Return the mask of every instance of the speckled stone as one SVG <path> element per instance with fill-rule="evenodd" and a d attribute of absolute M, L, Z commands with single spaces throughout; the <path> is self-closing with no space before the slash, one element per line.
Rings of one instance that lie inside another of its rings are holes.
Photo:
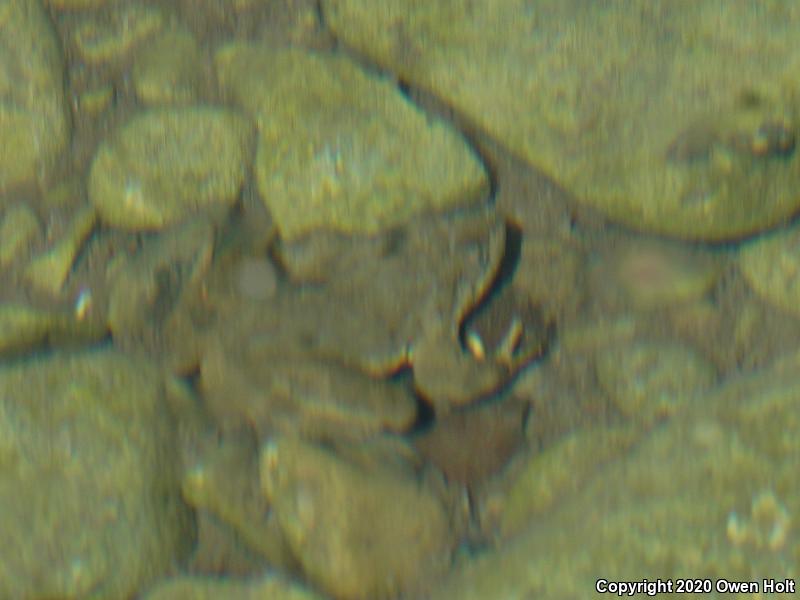
<path fill-rule="evenodd" d="M 739 254 L 738 265 L 745 279 L 758 295 L 769 303 L 797 316 L 800 316 L 800 229 L 796 226 L 752 240 L 743 245 Z"/>
<path fill-rule="evenodd" d="M 198 212 L 225 211 L 234 203 L 244 180 L 250 153 L 251 128 L 245 119 L 225 109 L 198 106 L 189 108 L 169 108 L 149 110 L 135 117 L 101 144 L 94 158 L 89 179 L 89 196 L 104 222 L 115 227 L 132 230 L 159 229 L 176 223 Z"/>
<path fill-rule="evenodd" d="M 615 0 L 599 3 L 588 0 L 500 0 L 496 2 L 387 0 L 377 10 L 372 0 L 323 0 L 326 22 L 343 42 L 410 84 L 434 93 L 483 130 L 573 193 L 577 199 L 634 228 L 691 239 L 723 240 L 758 231 L 780 222 L 800 208 L 800 154 L 797 148 L 797 98 L 800 93 L 800 6 L 792 0 L 709 0 L 702 2 L 673 2 L 669 0 Z"/>
<path fill-rule="evenodd" d="M 70 132 L 67 109 L 64 97 L 63 66 L 59 44 L 48 18 L 38 0 L 1 0 L 0 6 L 0 107 L 0 191 L 35 179 L 56 160 L 68 141 Z"/>
<path fill-rule="evenodd" d="M 167 572 L 180 560 L 191 541 L 190 514 L 180 498 L 173 421 L 165 408 L 158 369 L 113 351 L 59 353 L 0 366 L 0 537 L 0 596 L 4 598 L 97 598 L 126 600 Z"/>
<path fill-rule="evenodd" d="M 342 54 L 314 53 L 297 49 L 277 50 L 252 45 L 236 44 L 222 48 L 216 55 L 217 72 L 223 88 L 257 120 L 260 134 L 254 172 L 260 193 L 285 240 L 294 239 L 324 227 L 348 233 L 375 233 L 400 224 L 421 212 L 469 204 L 486 197 L 489 181 L 477 157 L 455 131 L 442 121 L 426 116 L 405 98 L 390 80 L 368 73 Z"/>

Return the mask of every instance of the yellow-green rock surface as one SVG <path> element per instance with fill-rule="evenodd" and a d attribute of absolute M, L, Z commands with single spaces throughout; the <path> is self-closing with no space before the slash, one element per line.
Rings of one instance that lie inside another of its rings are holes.
<path fill-rule="evenodd" d="M 800 354 L 769 370 L 736 380 L 698 397 L 683 413 L 646 434 L 621 457 L 595 469 L 593 478 L 580 490 L 525 526 L 519 522 L 515 540 L 462 564 L 431 598 L 474 600 L 535 597 L 539 600 L 595 597 L 595 580 L 634 581 L 688 577 L 760 582 L 763 577 L 780 580 L 795 577 L 800 544 L 793 525 L 800 511 L 800 495 L 797 484 L 797 461 L 800 454 Z M 579 479 L 587 472 L 573 461 L 563 463 L 564 476 Z M 535 478 L 527 480 L 532 504 L 537 505 L 543 488 Z M 713 590 L 702 598 L 736 597 Z M 582 456 L 587 464 L 596 463 L 593 452 Z M 515 502 L 525 498 L 521 489 L 515 490 Z"/>
<path fill-rule="evenodd" d="M 259 190 L 285 240 L 292 239 L 316 229 L 328 228 L 350 233 L 374 233 L 399 224 L 421 212 L 470 203 L 487 195 L 488 182 L 484 169 L 461 137 L 443 122 L 428 117 L 406 100 L 391 81 L 368 73 L 342 54 L 313 53 L 297 49 L 273 50 L 258 46 L 235 44 L 218 51 L 215 64 L 224 90 L 255 117 L 260 131 L 255 170 Z"/>
<path fill-rule="evenodd" d="M 63 66 L 59 45 L 47 16 L 38 0 L 1 0 L 0 5 L 0 141 L 0 190 L 34 179 L 42 168 L 48 167 L 66 145 L 69 135 L 69 127 L 63 91 Z"/>
<path fill-rule="evenodd" d="M 388 0 L 377 7 L 372 0 L 323 0 L 324 18 L 343 42 L 414 85 L 433 92 L 516 153 L 563 185 L 583 202 L 632 227 L 687 238 L 715 240 L 731 238 L 771 226 L 800 208 L 800 152 L 795 148 L 800 124 L 800 6 L 792 0 L 707 0 L 695 2 L 664 0 L 615 0 L 600 3 L 589 0 L 499 0 L 495 2 Z"/>
<path fill-rule="evenodd" d="M 796 226 L 749 241 L 741 247 L 738 263 L 744 277 L 757 294 L 769 303 L 795 315 L 800 316 L 800 228 Z"/>
<path fill-rule="evenodd" d="M 321 447 L 285 437 L 272 440 L 262 450 L 260 465 L 262 486 L 289 545 L 308 580 L 333 597 L 342 600 L 365 600 L 393 598 L 405 591 L 410 593 L 426 583 L 428 578 L 442 573 L 448 564 L 452 541 L 447 514 L 442 501 L 418 482 L 378 468 L 368 470 L 346 461 Z"/>
<path fill-rule="evenodd" d="M 159 105 L 163 104 L 182 105 L 192 102 L 197 99 L 204 76 L 204 64 L 198 44 L 189 32 L 178 29 L 158 36 L 137 54 L 132 71 L 133 84 L 138 98 L 146 105 Z"/>
<path fill-rule="evenodd" d="M 101 145 L 93 161 L 89 182 L 89 194 L 102 219 L 109 225 L 129 230 L 157 229 L 176 223 L 198 212 L 225 210 L 234 203 L 244 180 L 250 153 L 251 130 L 245 119 L 227 110 L 209 107 L 153 109 L 136 116 Z"/>
<path fill-rule="evenodd" d="M 86 63 L 93 64 L 109 63 L 125 59 L 140 44 L 162 29 L 164 22 L 164 15 L 158 8 L 138 2 L 109 2 L 109 9 L 84 16 L 72 32 L 71 40 L 78 53 Z"/>
<path fill-rule="evenodd" d="M 0 598 L 60 598 L 125 600 L 171 569 L 192 539 L 188 511 L 179 498 L 173 418 L 166 412 L 158 370 L 111 350 L 49 356 L 4 363 L 0 368 L 0 538 Z"/>

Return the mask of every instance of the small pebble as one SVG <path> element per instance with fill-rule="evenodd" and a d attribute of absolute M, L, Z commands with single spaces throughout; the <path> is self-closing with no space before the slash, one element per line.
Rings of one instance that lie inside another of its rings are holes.
<path fill-rule="evenodd" d="M 244 296 L 253 300 L 265 300 L 274 296 L 277 286 L 277 277 L 274 267 L 267 259 L 249 257 L 243 259 L 238 266 L 237 271 L 237 290 Z"/>

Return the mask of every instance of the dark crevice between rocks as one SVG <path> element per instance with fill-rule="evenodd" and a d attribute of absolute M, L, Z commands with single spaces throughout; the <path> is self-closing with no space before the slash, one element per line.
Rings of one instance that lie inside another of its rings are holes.
<path fill-rule="evenodd" d="M 433 427 L 436 420 L 435 412 L 433 406 L 420 394 L 415 390 L 413 371 L 411 365 L 403 365 L 385 379 L 392 385 L 401 386 L 407 389 L 414 399 L 416 404 L 416 416 L 411 426 L 402 433 L 407 436 L 411 439 L 416 435 Z"/>
<path fill-rule="evenodd" d="M 507 220 L 505 227 L 506 231 L 504 251 L 497 271 L 492 281 L 484 295 L 476 305 L 464 316 L 459 324 L 459 341 L 464 352 L 468 351 L 466 340 L 466 331 L 467 325 L 473 317 L 487 306 L 512 280 L 520 261 L 523 235 L 522 230 L 519 226 Z"/>
<path fill-rule="evenodd" d="M 319 26 L 321 30 L 329 30 L 326 23 L 325 12 L 322 5 L 322 0 L 316 0 L 314 3 L 314 9 Z"/>
<path fill-rule="evenodd" d="M 415 87 L 405 80 L 398 78 L 397 83 L 399 91 L 422 112 L 431 117 L 444 121 L 462 137 L 483 166 L 489 181 L 489 188 L 488 203 L 493 206 L 498 188 L 498 175 L 491 160 L 484 151 L 479 139 L 481 133 L 462 115 L 450 104 L 432 93 Z"/>
<path fill-rule="evenodd" d="M 410 102 L 429 118 L 436 118 L 445 122 L 462 137 L 483 166 L 489 181 L 488 203 L 493 206 L 496 195 L 498 177 L 495 169 L 479 142 L 479 137 L 484 134 L 470 124 L 466 117 L 458 112 L 456 108 L 434 94 L 416 87 L 396 73 L 379 64 L 369 57 L 346 44 L 327 26 L 324 9 L 319 1 L 317 5 L 319 23 L 322 29 L 328 31 L 333 41 L 333 47 L 336 51 L 346 55 L 368 73 L 394 81 L 399 92 Z"/>
<path fill-rule="evenodd" d="M 201 386 L 201 367 L 198 361 L 189 371 L 178 376 L 178 379 L 183 382 L 186 387 L 194 394 L 195 398 L 202 398 L 203 396 Z"/>
<path fill-rule="evenodd" d="M 407 439 L 412 439 L 416 436 L 429 430 L 435 426 L 436 420 L 435 410 L 431 404 L 418 393 L 414 391 L 414 395 L 417 411 L 415 421 L 406 433 Z"/>

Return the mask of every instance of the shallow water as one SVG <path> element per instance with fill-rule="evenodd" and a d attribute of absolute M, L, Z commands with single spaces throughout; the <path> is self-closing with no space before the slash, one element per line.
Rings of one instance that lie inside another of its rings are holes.
<path fill-rule="evenodd" d="M 800 80 L 786 71 L 798 52 L 777 43 L 800 26 L 800 15 L 791 3 L 774 0 L 757 19 L 741 2 L 713 36 L 704 28 L 721 3 L 708 0 L 685 12 L 653 2 L 671 45 L 697 44 L 697 60 L 762 44 L 763 79 L 720 77 L 730 88 L 732 114 L 704 120 L 698 136 L 686 136 L 705 106 L 701 85 L 683 105 L 676 89 L 674 123 L 653 107 L 664 91 L 654 82 L 652 101 L 632 104 L 659 118 L 639 147 L 618 153 L 613 145 L 634 129 L 607 100 L 620 94 L 615 68 L 651 75 L 649 52 L 599 59 L 535 87 L 519 67 L 520 57 L 573 58 L 592 30 L 589 4 L 501 1 L 483 6 L 448 0 L 421 6 L 398 0 L 367 10 L 365 2 L 293 0 L 119 0 L 0 1 L 4 148 L 0 161 L 0 515 L 0 534 L 13 543 L 0 551 L 0 598 L 590 598 L 639 582 L 638 595 L 661 591 L 729 597 L 728 581 L 753 584 L 740 598 L 792 592 L 800 561 L 797 531 L 800 375 L 800 230 L 793 218 L 797 187 Z M 687 181 L 702 209 L 655 206 L 644 174 L 641 196 L 629 193 L 638 169 L 652 169 L 666 196 Z M 509 25 L 507 48 L 496 45 L 498 23 L 519 10 L 519 23 L 527 23 L 536 12 L 528 38 Z M 486 19 L 486 65 L 470 53 L 481 18 Z M 49 35 L 39 56 L 11 35 Z M 640 34 L 627 20 L 607 21 L 622 39 Z M 663 162 L 640 160 L 664 137 Z M 675 61 L 689 82 L 706 67 Z M 536 135 L 555 147 L 540 161 Z M 753 189 L 769 204 L 749 212 Z M 559 18 L 556 38 L 539 26 Z M 495 115 L 517 115 L 517 130 Z M 537 100 L 555 90 L 556 107 Z M 726 193 L 727 209 L 711 196 Z"/>

